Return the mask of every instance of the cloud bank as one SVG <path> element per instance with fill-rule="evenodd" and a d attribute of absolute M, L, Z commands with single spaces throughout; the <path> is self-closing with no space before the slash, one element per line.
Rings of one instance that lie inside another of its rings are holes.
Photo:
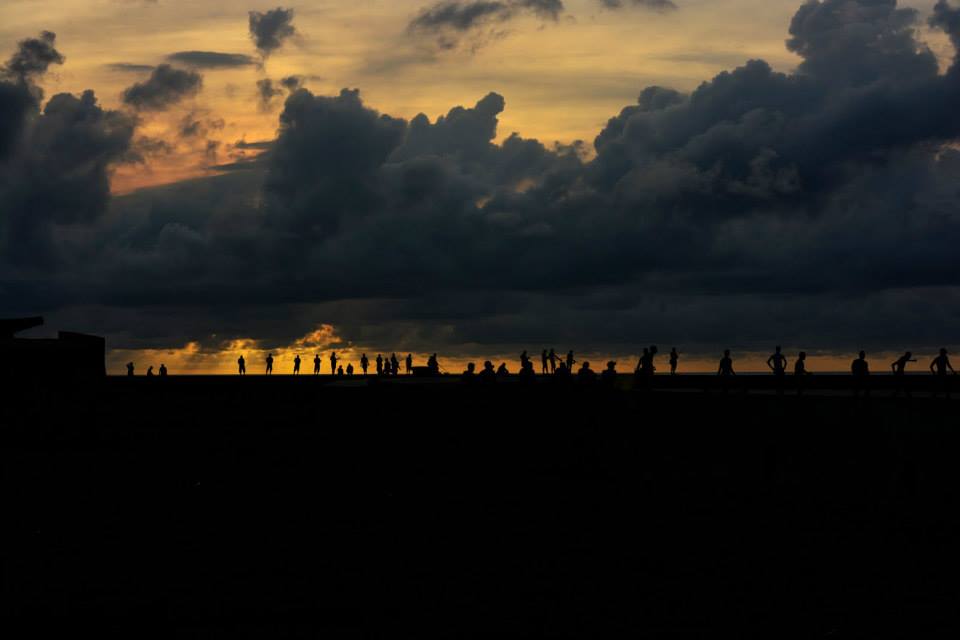
<path fill-rule="evenodd" d="M 657 341 L 704 348 L 792 343 L 808 349 L 898 348 L 960 341 L 960 285 L 955 246 L 960 234 L 960 62 L 941 73 L 934 55 L 916 39 L 919 14 L 890 0 L 814 0 L 801 5 L 789 27 L 787 47 L 802 58 L 795 72 L 781 74 L 759 59 L 717 75 L 689 94 L 650 86 L 602 127 L 588 155 L 583 144 L 555 145 L 513 134 L 495 144 L 505 98 L 494 92 L 432 121 L 422 114 L 408 121 L 376 111 L 352 88 L 327 97 L 293 85 L 279 117 L 278 137 L 255 158 L 220 176 L 140 192 L 111 201 L 95 188 L 79 210 L 72 202 L 3 198 L 4 253 L 0 292 L 9 309 L 53 313 L 94 323 L 120 346 L 164 346 L 255 337 L 285 345 L 328 322 L 349 342 L 415 350 L 558 344 L 609 350 Z M 7 140 L 15 140 L 17 162 L 4 164 L 6 173 L 29 157 L 45 166 L 50 181 L 42 197 L 74 179 L 72 158 L 90 170 L 89 182 L 105 185 L 109 163 L 122 161 L 130 139 L 119 115 L 99 110 L 91 96 L 52 98 L 35 124 L 22 117 Z M 36 109 L 36 102 L 11 79 L 0 85 L 3 112 Z M 929 23 L 958 41 L 957 9 L 941 0 Z M 91 141 L 78 149 L 60 131 L 81 125 Z M 44 271 L 30 260 L 39 254 L 61 268 Z M 6 190 L 21 184 L 4 173 Z"/>

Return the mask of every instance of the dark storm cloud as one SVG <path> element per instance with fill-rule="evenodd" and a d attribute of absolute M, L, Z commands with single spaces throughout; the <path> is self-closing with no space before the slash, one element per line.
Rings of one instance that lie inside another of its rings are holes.
<path fill-rule="evenodd" d="M 209 69 L 232 68 L 255 65 L 257 61 L 250 56 L 242 54 L 205 51 L 181 51 L 166 56 L 169 61 L 199 68 Z"/>
<path fill-rule="evenodd" d="M 253 11 L 249 12 L 249 32 L 260 55 L 265 58 L 281 47 L 283 43 L 296 33 L 293 23 L 294 10 L 279 7 L 265 12 Z"/>
<path fill-rule="evenodd" d="M 0 73 L 3 77 L 26 82 L 45 73 L 51 64 L 64 64 L 65 58 L 55 48 L 56 34 L 45 30 L 38 38 L 29 38 L 19 42 L 17 51 L 10 58 L 0 69 Z"/>
<path fill-rule="evenodd" d="M 729 341 L 745 348 L 782 337 L 827 347 L 892 346 L 901 340 L 924 345 L 960 337 L 960 278 L 954 245 L 960 236 L 960 153 L 953 147 L 960 135 L 960 84 L 956 65 L 942 75 L 931 52 L 915 40 L 916 14 L 885 0 L 827 0 L 803 4 L 790 25 L 788 46 L 802 58 L 796 72 L 781 74 L 759 59 L 717 75 L 689 94 L 649 86 L 598 133 L 590 160 L 580 145 L 548 145 L 512 133 L 496 144 L 505 99 L 495 92 L 433 120 L 421 114 L 408 122 L 370 109 L 354 89 L 323 97 L 301 88 L 287 97 L 277 138 L 257 160 L 230 164 L 230 173 L 118 198 L 110 215 L 94 218 L 83 238 L 57 255 L 72 267 L 35 290 L 2 278 L 0 285 L 43 311 L 76 304 L 157 309 L 186 319 L 184 333 L 151 326 L 153 345 L 185 343 L 206 326 L 220 338 L 259 336 L 279 344 L 304 333 L 319 319 L 337 323 L 346 339 L 423 348 L 439 345 L 495 345 L 551 338 L 604 349 L 656 340 L 707 346 Z M 936 7 L 931 24 L 956 34 L 951 6 Z M 144 345 L 150 332 L 124 338 Z"/>
<path fill-rule="evenodd" d="M 195 95 L 200 91 L 202 84 L 202 76 L 196 72 L 174 68 L 166 64 L 162 64 L 155 68 L 148 79 L 141 83 L 137 83 L 127 88 L 122 95 L 124 103 L 138 110 L 149 111 L 156 111 L 163 110 L 185 98 Z"/>
<path fill-rule="evenodd" d="M 408 24 L 407 31 L 412 34 L 427 34 L 434 38 L 435 43 L 439 49 L 451 49 L 457 47 L 468 33 L 474 37 L 473 47 L 481 46 L 484 41 L 498 35 L 497 26 L 521 15 L 530 14 L 545 20 L 556 20 L 565 10 L 562 0 L 442 0 L 422 9 Z"/>
<path fill-rule="evenodd" d="M 608 9 L 620 9 L 630 5 L 661 11 L 669 11 L 677 9 L 677 5 L 671 0 L 597 0 L 601 5 Z"/>

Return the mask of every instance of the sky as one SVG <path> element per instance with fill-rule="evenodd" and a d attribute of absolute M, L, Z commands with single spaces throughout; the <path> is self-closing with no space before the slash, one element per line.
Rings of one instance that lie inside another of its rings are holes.
<path fill-rule="evenodd" d="M 957 241 L 960 236 L 960 67 L 954 61 L 960 36 L 960 3 L 952 0 L 368 0 L 277 3 L 155 0 L 7 0 L 0 9 L 0 291 L 0 316 L 44 314 L 47 328 L 84 331 L 108 337 L 110 371 L 131 360 L 192 372 L 231 372 L 240 352 L 255 360 L 272 351 L 287 359 L 299 352 L 443 354 L 451 365 L 551 346 L 627 363 L 647 344 L 677 345 L 695 368 L 708 369 L 724 347 L 756 361 L 775 344 L 815 354 L 811 364 L 836 369 L 861 347 L 884 355 L 909 348 L 919 353 L 960 343 Z"/>

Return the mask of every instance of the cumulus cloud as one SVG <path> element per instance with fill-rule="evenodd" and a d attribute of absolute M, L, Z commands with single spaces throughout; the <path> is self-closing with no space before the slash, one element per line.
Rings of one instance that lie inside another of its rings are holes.
<path fill-rule="evenodd" d="M 147 80 L 128 87 L 123 94 L 124 103 L 138 110 L 147 111 L 160 111 L 186 98 L 197 94 L 202 86 L 202 78 L 200 74 L 192 71 L 178 69 L 166 64 L 161 64 L 155 68 Z"/>
<path fill-rule="evenodd" d="M 253 11 L 249 12 L 249 29 L 250 35 L 254 42 L 255 46 L 264 59 L 283 46 L 284 42 L 294 35 L 296 31 L 293 25 L 294 10 L 279 7 L 265 12 Z"/>
<path fill-rule="evenodd" d="M 5 297 L 42 311 L 85 306 L 91 319 L 117 314 L 142 332 L 117 332 L 127 344 L 160 346 L 248 337 L 288 344 L 326 321 L 348 342 L 422 350 L 553 342 L 609 351 L 655 341 L 746 348 L 773 341 L 828 348 L 927 346 L 956 337 L 960 292 L 954 245 L 960 235 L 959 66 L 940 74 L 934 55 L 915 38 L 918 15 L 889 0 L 815 0 L 802 4 L 789 27 L 788 47 L 802 57 L 796 72 L 780 73 L 759 59 L 714 76 L 689 94 L 663 87 L 647 87 L 604 126 L 593 142 L 594 152 L 497 132 L 507 100 L 494 92 L 434 119 L 421 114 L 408 121 L 373 110 L 355 89 L 324 97 L 300 87 L 286 97 L 276 140 L 255 145 L 266 152 L 236 172 L 116 198 L 109 216 L 53 214 L 87 227 L 55 255 L 71 268 L 38 281 L 0 277 Z M 933 14 L 932 24 L 955 36 L 952 6 L 942 2 Z M 136 310 L 149 303 L 153 313 L 145 319 Z"/>
<path fill-rule="evenodd" d="M 232 68 L 255 65 L 257 61 L 250 56 L 244 54 L 203 51 L 182 51 L 168 55 L 167 59 L 172 62 L 194 67 L 208 69 Z"/>

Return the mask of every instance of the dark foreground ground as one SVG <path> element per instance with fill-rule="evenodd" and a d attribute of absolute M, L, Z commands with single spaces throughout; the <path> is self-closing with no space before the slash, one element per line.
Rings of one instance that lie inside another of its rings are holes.
<path fill-rule="evenodd" d="M 253 378 L 114 380 L 84 391 L 7 390 L 0 410 L 2 457 L 2 626 L 10 638 L 81 636 L 89 628 L 100 637 L 505 637 L 660 638 L 733 637 L 805 638 L 956 637 L 960 615 L 960 428 L 956 401 L 848 396 L 632 391 L 507 385 L 487 390 L 440 383 L 336 387 L 318 380 Z"/>

